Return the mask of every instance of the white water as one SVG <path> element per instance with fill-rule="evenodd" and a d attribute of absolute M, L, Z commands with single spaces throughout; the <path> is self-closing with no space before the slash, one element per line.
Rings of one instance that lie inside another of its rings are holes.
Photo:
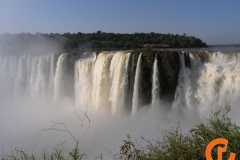
<path fill-rule="evenodd" d="M 13 84 L 14 86 L 14 79 L 13 77 L 15 76 L 17 68 L 17 58 L 13 56 L 6 56 L 5 58 L 1 58 L 2 63 L 0 63 L 0 72 L 1 76 L 0 81 L 0 88 L 2 92 L 0 92 L 0 100 L 3 101 L 8 97 L 11 95 L 13 95 L 14 89 Z"/>
<path fill-rule="evenodd" d="M 178 83 L 178 85 L 175 96 L 175 100 L 173 104 L 173 109 L 179 111 L 186 113 L 191 117 L 192 112 L 197 112 L 200 118 L 201 118 L 210 114 L 212 110 L 220 109 L 222 107 L 228 105 L 232 106 L 234 112 L 237 113 L 240 111 L 239 108 L 240 101 L 239 97 L 240 93 L 240 63 L 234 54 L 225 55 L 219 52 L 217 53 L 210 54 L 210 61 L 202 64 L 200 58 L 196 54 L 190 53 L 189 55 L 191 64 L 191 68 L 186 67 L 184 59 L 183 54 L 179 54 L 181 67 L 180 68 Z"/>
<path fill-rule="evenodd" d="M 184 112 L 193 110 L 201 113 L 208 109 L 204 106 L 211 106 L 211 108 L 218 108 L 218 106 L 229 105 L 237 107 L 238 101 L 239 75 L 239 53 L 226 55 L 219 52 L 210 54 L 210 62 L 202 63 L 198 55 L 194 53 L 189 53 L 191 68 L 185 67 L 184 53 L 179 54 L 180 60 L 180 68 L 178 84 L 173 105 L 174 109 Z M 65 87 L 68 86 L 66 82 L 67 63 L 66 54 L 62 54 L 58 59 L 54 54 L 33 57 L 26 55 L 19 58 L 12 56 L 0 57 L 1 65 L 1 98 L 3 101 L 10 97 L 21 98 L 25 97 L 46 99 L 51 99 L 52 96 L 55 100 L 65 97 Z M 126 104 L 126 93 L 129 86 L 128 77 L 128 73 L 130 53 L 117 52 L 113 53 L 101 53 L 95 62 L 82 60 L 77 61 L 75 65 L 75 97 L 76 105 L 79 106 L 86 104 L 96 109 L 105 108 L 115 114 L 123 112 Z M 139 100 L 138 95 L 139 85 L 138 81 L 141 74 L 141 53 L 138 59 L 136 70 L 132 104 L 132 114 L 136 113 L 139 106 L 138 104 Z M 158 79 L 157 57 L 155 55 L 155 60 L 153 66 L 153 73 L 152 102 L 156 101 L 160 95 L 158 91 L 160 83 Z"/>
<path fill-rule="evenodd" d="M 142 54 L 141 52 L 138 58 L 136 71 L 134 83 L 134 90 L 133 94 L 132 107 L 132 114 L 133 116 L 136 112 L 138 108 L 139 102 L 139 85 L 140 81 L 139 83 L 141 76 L 140 78 L 141 74 L 141 62 Z"/>
<path fill-rule="evenodd" d="M 177 88 L 172 106 L 166 106 L 166 110 L 158 106 L 164 106 L 164 103 L 156 103 L 150 106 L 140 107 L 138 94 L 139 88 L 138 82 L 141 75 L 141 62 L 142 54 L 140 54 L 138 60 L 136 68 L 132 105 L 132 116 L 126 116 L 124 112 L 129 84 L 128 79 L 130 75 L 128 74 L 130 59 L 130 53 L 120 52 L 112 53 L 100 53 L 95 61 L 78 60 L 75 65 L 75 108 L 81 117 L 87 103 L 89 110 L 88 114 L 91 121 L 90 128 L 81 142 L 81 151 L 89 154 L 93 154 L 93 158 L 101 153 L 105 154 L 105 148 L 112 151 L 117 150 L 128 133 L 134 138 L 143 136 L 148 139 L 157 138 L 160 134 L 156 127 L 164 128 L 168 128 L 180 121 L 184 121 L 182 126 L 188 128 L 188 124 L 194 123 L 201 118 L 210 114 L 212 110 L 228 105 L 232 106 L 233 115 L 237 116 L 239 112 L 240 96 L 240 69 L 239 54 L 226 55 L 221 53 L 216 53 L 210 54 L 210 61 L 202 63 L 198 55 L 194 53 L 189 54 L 191 64 L 191 68 L 185 67 L 184 53 L 179 54 L 180 60 L 180 69 Z M 13 147 L 27 148 L 30 153 L 36 142 L 36 150 L 45 148 L 50 150 L 54 145 L 66 140 L 67 146 L 74 147 L 75 144 L 68 134 L 61 132 L 39 132 L 41 129 L 51 127 L 50 121 L 60 122 L 64 122 L 77 137 L 82 123 L 77 118 L 73 107 L 74 101 L 65 98 L 65 89 L 69 87 L 67 76 L 68 75 L 66 65 L 68 60 L 66 54 L 63 54 L 58 57 L 52 54 L 41 56 L 34 56 L 26 55 L 21 57 L 9 56 L 0 56 L 0 126 L 1 130 L 0 137 L 0 145 L 7 151 Z M 155 60 L 153 66 L 153 77 L 148 77 L 153 79 L 152 97 L 154 102 L 160 94 L 156 91 L 160 86 L 157 74 L 159 74 L 157 66 L 158 61 L 155 55 Z M 83 129 L 84 130 L 88 124 L 86 122 Z M 51 102 L 54 97 L 55 103 Z"/>
<path fill-rule="evenodd" d="M 159 99 L 160 93 L 159 87 L 160 85 L 159 75 L 158 64 L 158 58 L 156 53 L 155 56 L 154 62 L 153 66 L 154 64 L 153 69 L 153 78 L 152 83 L 153 81 L 152 92 L 152 104 L 156 103 Z"/>
<path fill-rule="evenodd" d="M 62 54 L 59 58 L 57 62 L 56 71 L 56 75 L 54 79 L 54 92 L 53 97 L 54 101 L 56 101 L 60 98 L 63 98 L 65 90 L 64 91 L 66 81 L 67 71 L 66 73 L 67 69 L 67 59 L 66 61 L 67 54 Z"/>
<path fill-rule="evenodd" d="M 37 60 L 39 61 L 36 69 L 36 78 L 34 86 L 35 91 L 32 91 L 36 93 L 32 95 L 36 96 L 34 97 L 39 97 L 46 98 L 48 95 L 49 91 L 48 84 L 50 84 L 49 81 L 50 69 L 50 65 L 49 67 L 50 62 L 49 60 L 50 56 L 45 56 L 47 57 L 41 57 Z"/>
<path fill-rule="evenodd" d="M 15 81 L 14 92 L 14 96 L 16 97 L 20 96 L 24 96 L 25 95 L 25 91 L 27 79 L 27 56 L 23 55 L 25 56 L 20 57 L 18 64 L 16 76 Z"/>
<path fill-rule="evenodd" d="M 97 58 L 96 62 L 94 66 L 93 77 L 93 81 L 92 100 L 92 106 L 97 110 L 101 108 L 109 109 L 109 103 L 108 99 L 109 95 L 110 85 L 109 69 L 112 57 L 112 54 L 104 53 L 100 53 Z"/>
<path fill-rule="evenodd" d="M 52 98 L 53 97 L 54 83 L 55 73 L 57 60 L 59 59 L 57 59 L 58 57 L 54 54 L 49 55 L 51 56 L 50 59 L 50 65 L 49 80 L 49 86 L 48 84 L 49 88 L 49 98 Z"/>
<path fill-rule="evenodd" d="M 54 72 L 52 71 L 56 65 L 51 62 L 55 55 L 51 54 L 49 55 L 32 57 L 27 55 L 22 56 L 18 59 L 17 57 L 13 56 L 7 56 L 2 58 L 1 69 L 0 67 L 1 73 L 1 94 L 3 94 L 2 99 L 4 96 L 8 98 L 11 97 L 11 99 L 16 98 L 16 99 L 21 98 L 27 98 L 25 97 L 32 98 L 52 98 L 51 93 L 53 90 L 52 84 L 53 85 Z"/>
<path fill-rule="evenodd" d="M 130 56 L 130 53 L 124 54 L 120 52 L 118 52 L 113 55 L 113 58 L 111 62 L 110 71 L 111 90 L 109 99 L 111 103 L 111 108 L 112 114 L 121 113 L 126 105 L 126 91 L 128 86 L 128 82 L 127 78 L 128 76 L 127 74 Z"/>
<path fill-rule="evenodd" d="M 198 92 L 196 96 L 200 103 L 199 102 L 198 106 L 200 110 L 200 115 L 208 111 L 207 105 L 212 107 L 210 108 L 216 109 L 220 106 L 230 105 L 237 116 L 239 112 L 240 96 L 240 62 L 236 56 L 237 55 L 239 56 L 239 54 L 235 54 L 226 55 L 219 53 L 217 57 L 214 53 L 211 57 L 210 63 L 204 64 L 201 69 L 201 73 L 198 80 L 198 89 L 197 87 Z M 222 62 L 218 60 L 220 56 L 222 58 Z M 229 61 L 227 60 L 232 59 Z"/>
<path fill-rule="evenodd" d="M 81 106 L 85 105 L 92 106 L 91 104 L 92 100 L 92 92 L 93 86 L 92 88 L 93 80 L 92 81 L 93 76 L 94 62 L 90 61 L 80 60 L 78 60 L 75 65 L 75 98 L 76 104 L 77 106 Z"/>
<path fill-rule="evenodd" d="M 116 114 L 122 113 L 126 104 L 126 95 L 128 84 L 128 68 L 130 56 L 130 53 L 118 52 L 113 53 L 100 53 L 98 57 L 95 62 L 87 59 L 82 59 L 77 61 L 75 65 L 75 99 L 77 106 L 82 106 L 86 105 L 97 110 L 103 108 L 110 110 L 113 115 Z"/>

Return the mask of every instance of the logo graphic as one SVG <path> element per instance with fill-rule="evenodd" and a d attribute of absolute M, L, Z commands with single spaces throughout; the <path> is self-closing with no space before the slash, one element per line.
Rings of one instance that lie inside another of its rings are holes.
<path fill-rule="evenodd" d="M 207 147 L 205 152 L 206 158 L 208 160 L 213 160 L 212 156 L 211 155 L 212 150 L 214 146 L 219 145 L 224 145 L 224 147 L 220 146 L 218 146 L 218 160 L 222 160 L 222 153 L 225 152 L 226 152 L 228 143 L 228 140 L 227 140 L 223 138 L 220 138 L 216 139 L 210 142 Z M 230 156 L 228 160 L 235 160 L 236 154 L 234 153 L 230 153 Z"/>

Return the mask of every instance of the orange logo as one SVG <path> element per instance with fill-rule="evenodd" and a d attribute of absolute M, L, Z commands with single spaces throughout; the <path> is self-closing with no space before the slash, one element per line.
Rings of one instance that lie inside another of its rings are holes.
<path fill-rule="evenodd" d="M 219 138 L 217 139 L 216 139 L 210 142 L 207 147 L 205 152 L 206 158 L 208 160 L 213 160 L 211 154 L 213 147 L 220 144 L 220 145 L 224 145 L 224 147 L 220 146 L 218 146 L 218 160 L 222 160 L 222 153 L 225 152 L 226 152 L 228 143 L 228 140 L 227 140 L 223 138 Z M 230 156 L 228 160 L 235 160 L 236 154 L 234 153 L 230 153 Z"/>

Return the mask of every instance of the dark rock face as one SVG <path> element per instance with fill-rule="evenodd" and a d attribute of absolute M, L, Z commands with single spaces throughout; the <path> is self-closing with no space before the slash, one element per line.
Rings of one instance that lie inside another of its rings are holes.
<path fill-rule="evenodd" d="M 142 76 L 141 74 L 142 80 L 141 86 L 142 104 L 144 105 L 149 104 L 151 103 L 152 93 L 151 95 L 152 87 L 152 83 L 153 67 L 155 54 L 149 53 L 151 54 L 146 53 L 142 53 Z"/>
<path fill-rule="evenodd" d="M 74 67 L 75 63 L 77 60 L 77 58 L 70 54 L 67 54 L 66 56 L 67 60 L 66 65 L 66 73 L 65 73 L 66 75 L 65 76 L 66 80 L 65 81 L 66 83 L 64 87 L 64 92 L 65 96 L 69 97 L 73 97 L 74 95 Z"/>
<path fill-rule="evenodd" d="M 160 88 L 160 97 L 169 97 L 167 98 L 173 100 L 175 91 L 177 86 L 178 75 L 179 71 L 179 57 L 178 52 L 174 51 L 159 51 L 161 52 L 144 53 L 143 51 L 142 55 L 141 74 L 139 95 L 140 95 L 141 103 L 143 105 L 149 104 L 151 103 L 152 95 L 152 86 L 153 68 L 155 56 L 155 54 L 158 54 L 158 68 L 159 72 Z M 131 75 L 134 77 L 135 75 L 136 67 L 138 58 L 140 53 L 134 53 L 133 56 L 134 57 L 131 66 L 134 66 L 134 74 Z M 130 85 L 132 80 L 134 80 L 134 78 L 131 78 Z M 133 83 L 131 86 L 133 86 L 134 82 Z"/>
<path fill-rule="evenodd" d="M 161 91 L 163 97 L 165 95 L 172 99 L 174 98 L 174 94 L 177 86 L 178 77 L 179 69 L 179 57 L 178 52 L 174 51 L 169 51 L 165 52 L 162 52 L 158 53 L 160 56 L 160 75 Z"/>
<path fill-rule="evenodd" d="M 130 57 L 128 71 L 128 81 L 127 96 L 126 94 L 127 100 L 127 106 L 125 106 L 128 111 L 131 111 L 132 101 L 133 96 L 134 84 L 135 75 L 136 65 L 139 54 L 131 54 Z"/>

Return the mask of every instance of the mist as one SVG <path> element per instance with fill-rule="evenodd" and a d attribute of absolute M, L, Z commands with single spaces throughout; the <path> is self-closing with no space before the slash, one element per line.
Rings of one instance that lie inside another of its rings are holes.
<path fill-rule="evenodd" d="M 122 142 L 129 135 L 140 143 L 144 144 L 141 140 L 142 136 L 148 140 L 161 138 L 161 130 L 180 124 L 182 132 L 186 132 L 197 123 L 203 121 L 212 111 L 220 109 L 226 105 L 232 105 L 231 117 L 238 122 L 240 83 L 239 64 L 239 53 L 225 54 L 220 52 L 208 53 L 209 57 L 208 62 L 202 62 L 198 53 L 186 52 L 178 52 L 180 63 L 178 82 L 173 101 L 156 99 L 156 94 L 154 101 L 147 105 L 136 104 L 134 112 L 130 107 L 133 101 L 140 102 L 140 96 L 131 96 L 129 90 L 129 76 L 133 76 L 134 83 L 140 83 L 140 75 L 128 74 L 131 53 L 129 51 L 103 52 L 98 55 L 89 53 L 82 55 L 80 60 L 75 59 L 73 55 L 66 53 L 61 54 L 61 47 L 59 43 L 40 36 L 39 41 L 29 39 L 20 45 L 19 39 L 7 39 L 5 43 L 1 38 L 0 69 L 0 145 L 4 153 L 9 153 L 16 148 L 38 155 L 44 150 L 51 152 L 55 146 L 63 144 L 68 151 L 72 151 L 76 145 L 73 137 L 80 139 L 79 145 L 80 153 L 86 154 L 90 160 L 103 153 L 104 159 L 111 159 L 111 155 L 117 153 Z M 161 84 L 157 77 L 157 65 L 155 65 L 153 73 L 154 89 L 150 94 L 155 94 Z M 65 129 L 63 125 L 53 125 L 57 123 L 64 123 L 73 136 L 66 132 L 60 131 Z M 186 67 L 184 56 L 188 56 L 192 68 Z M 133 94 L 140 92 L 141 87 L 134 85 Z M 136 67 L 141 67 L 141 60 Z"/>
<path fill-rule="evenodd" d="M 172 111 L 168 109 L 163 104 L 154 106 L 146 106 L 142 108 L 133 116 L 123 114 L 118 116 L 112 116 L 110 112 L 106 111 L 96 111 L 85 106 L 79 107 L 77 108 L 72 105 L 72 99 L 59 100 L 58 102 L 46 102 L 30 99 L 30 100 L 8 104 L 1 105 L 0 114 L 1 119 L 0 121 L 1 133 L 0 138 L 1 146 L 5 152 L 9 153 L 12 149 L 16 148 L 24 150 L 28 153 L 31 153 L 33 148 L 35 154 L 39 155 L 41 151 L 45 150 L 51 152 L 54 146 L 64 142 L 66 148 L 70 151 L 74 148 L 76 144 L 72 137 L 67 132 L 55 131 L 43 131 L 50 128 L 51 128 L 53 124 L 52 121 L 58 123 L 64 123 L 72 134 L 76 137 L 82 137 L 79 143 L 80 153 L 85 153 L 90 160 L 101 154 L 107 159 L 110 158 L 108 154 L 111 152 L 116 154 L 119 150 L 119 146 L 122 144 L 122 140 L 126 139 L 129 134 L 133 139 L 136 138 L 140 141 L 142 136 L 147 139 L 156 139 L 161 137 L 161 129 L 169 129 L 170 126 L 176 126 L 179 121 L 182 128 L 186 132 L 197 120 L 183 118 L 179 115 L 174 117 L 169 114 Z M 90 122 L 86 118 L 83 122 L 79 120 L 76 114 L 77 113 L 79 117 L 83 118 L 86 111 Z M 60 125 L 55 127 L 60 130 L 65 128 Z"/>
<path fill-rule="evenodd" d="M 13 34 L 3 33 L 5 34 L 0 34 L 0 55 L 8 55 L 21 56 L 25 54 L 36 55 L 41 55 L 48 54 L 54 52 L 61 52 L 66 41 L 66 38 L 59 35 L 44 34 L 40 33 L 35 34 L 25 33 L 17 34 Z"/>
<path fill-rule="evenodd" d="M 77 96 L 76 89 L 76 72 L 74 68 L 75 62 L 70 54 L 58 54 L 62 50 L 61 46 L 58 42 L 47 39 L 41 35 L 31 39 L 28 34 L 21 35 L 28 38 L 24 42 L 17 35 L 1 35 L 0 72 L 0 126 L 1 130 L 0 135 L 0 144 L 3 153 L 11 153 L 15 148 L 40 156 L 43 149 L 50 153 L 56 145 L 62 145 L 70 152 L 77 144 L 71 135 L 66 132 L 53 130 L 47 130 L 55 123 L 64 123 L 75 138 L 82 139 L 79 143 L 80 153 L 86 154 L 89 159 L 93 159 L 102 153 L 105 159 L 111 159 L 110 154 L 118 153 L 122 140 L 126 139 L 128 135 L 141 141 L 141 136 L 147 139 L 156 139 L 161 137 L 161 129 L 167 129 L 171 126 L 176 126 L 179 121 L 184 121 L 182 127 L 187 130 L 194 122 L 186 118 L 183 120 L 181 114 L 172 115 L 170 104 L 158 101 L 151 105 L 139 107 L 138 111 L 132 116 L 129 111 L 124 111 L 125 104 L 132 103 L 130 98 L 127 102 L 124 98 L 124 92 L 116 86 L 111 89 L 114 94 L 112 102 L 108 97 L 99 105 L 99 109 L 92 104 L 99 104 L 100 99 L 83 101 L 92 96 L 91 91 L 81 88 L 85 96 Z M 94 63 L 97 54 L 87 53 L 79 57 L 90 63 Z M 110 93 L 109 86 L 99 88 L 97 81 L 95 91 L 101 93 Z M 116 72 L 112 78 L 119 84 L 117 76 L 126 72 Z M 98 69 L 102 67 L 100 62 L 99 67 L 95 69 L 96 74 L 101 78 L 101 73 Z M 110 104 L 115 105 L 116 109 L 114 113 L 110 109 Z M 82 122 L 78 117 L 83 118 L 85 112 L 90 121 L 86 118 Z M 112 64 L 112 69 L 119 66 L 116 58 L 116 64 Z M 61 125 L 57 125 L 56 128 L 60 130 L 65 128 Z M 117 105 L 118 99 L 122 98 L 121 103 Z M 79 82 L 84 82 L 81 74 Z M 118 55 L 125 54 L 119 52 Z M 124 58 L 121 63 L 125 63 Z M 128 69 L 126 64 L 124 69 Z M 87 87 L 86 82 L 83 87 Z M 120 81 L 124 81 L 124 77 Z M 96 96 L 101 96 L 97 93 Z"/>

